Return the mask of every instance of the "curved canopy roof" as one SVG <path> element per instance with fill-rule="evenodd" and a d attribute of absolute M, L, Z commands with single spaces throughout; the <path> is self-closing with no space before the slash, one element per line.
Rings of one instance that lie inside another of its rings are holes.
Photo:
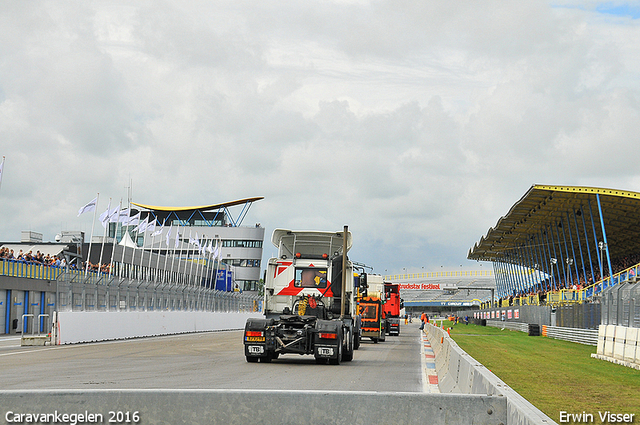
<path fill-rule="evenodd" d="M 131 202 L 131 204 L 142 208 L 154 211 L 172 212 L 193 211 L 206 211 L 217 210 L 223 208 L 241 205 L 264 199 L 264 197 L 252 197 L 223 203 L 208 205 L 201 206 L 181 207 L 174 207 L 154 206 Z"/>
<path fill-rule="evenodd" d="M 564 237 L 568 240 L 572 237 L 576 255 L 598 252 L 596 242 L 603 239 L 597 196 L 599 195 L 608 246 L 612 259 L 640 253 L 640 193 L 628 191 L 593 187 L 533 185 L 511 208 L 468 252 L 468 259 L 486 261 L 505 260 L 505 254 L 512 250 L 525 246 L 533 247 L 545 243 L 554 232 L 556 243 Z M 520 258 L 518 262 L 523 265 L 534 266 Z"/>

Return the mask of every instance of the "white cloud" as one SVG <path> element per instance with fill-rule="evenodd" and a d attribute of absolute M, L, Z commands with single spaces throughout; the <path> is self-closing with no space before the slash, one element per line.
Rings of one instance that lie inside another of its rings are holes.
<path fill-rule="evenodd" d="M 101 203 L 127 196 L 125 187 L 132 181 L 134 201 L 162 205 L 197 205 L 255 196 L 266 196 L 252 207 L 246 222 L 260 222 L 269 232 L 275 228 L 338 229 L 350 224 L 355 240 L 353 255 L 379 272 L 466 264 L 466 253 L 532 184 L 584 184 L 640 191 L 636 169 L 619 165 L 624 158 L 637 158 L 640 116 L 640 26 L 635 18 L 598 13 L 596 3 L 575 7 L 570 3 L 548 5 L 540 2 L 445 3 L 398 1 L 336 1 L 314 2 L 290 0 L 276 4 L 244 1 L 214 2 L 98 2 L 14 3 L 0 10 L 0 154 L 7 156 L 0 195 L 0 232 L 3 240 L 16 240 L 21 230 L 41 231 L 47 240 L 63 229 L 91 230 L 90 217 L 76 218 L 77 209 L 100 192 Z"/>

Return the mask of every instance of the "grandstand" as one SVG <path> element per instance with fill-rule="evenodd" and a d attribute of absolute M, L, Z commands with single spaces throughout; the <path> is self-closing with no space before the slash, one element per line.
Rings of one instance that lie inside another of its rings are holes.
<path fill-rule="evenodd" d="M 636 278 L 640 259 L 640 193 L 620 190 L 590 187 L 534 185 L 468 252 L 468 259 L 493 262 L 499 305 L 540 305 L 547 304 L 558 305 L 599 301 L 600 295 L 610 287 Z"/>
<path fill-rule="evenodd" d="M 385 276 L 385 280 L 399 284 L 401 296 L 404 302 L 405 311 L 415 313 L 421 311 L 427 311 L 432 314 L 436 313 L 452 311 L 461 307 L 479 306 L 484 302 L 488 302 L 495 293 L 496 287 L 495 279 L 492 271 L 445 271 L 441 272 Z"/>

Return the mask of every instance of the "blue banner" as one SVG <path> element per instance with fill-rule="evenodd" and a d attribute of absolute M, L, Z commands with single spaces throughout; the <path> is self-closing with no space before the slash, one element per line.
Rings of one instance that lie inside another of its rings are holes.
<path fill-rule="evenodd" d="M 229 292 L 233 292 L 233 275 L 232 271 L 228 270 L 218 270 L 216 279 L 215 288 L 217 290 Z"/>

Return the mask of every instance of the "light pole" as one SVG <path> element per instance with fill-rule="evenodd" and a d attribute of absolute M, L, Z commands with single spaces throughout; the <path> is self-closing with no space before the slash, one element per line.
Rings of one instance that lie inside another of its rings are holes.
<path fill-rule="evenodd" d="M 552 275 L 552 284 L 555 290 L 556 288 L 557 290 L 557 285 L 555 281 L 555 277 L 554 268 L 553 266 L 557 264 L 557 259 L 555 258 L 551 258 L 550 260 Z"/>
<path fill-rule="evenodd" d="M 567 267 L 565 273 L 565 283 L 566 289 L 571 289 L 572 285 L 569 282 L 569 277 L 571 273 L 570 268 L 570 267 L 573 263 L 573 259 L 569 258 L 567 258 L 566 261 Z"/>
<path fill-rule="evenodd" d="M 604 273 L 603 254 L 604 250 L 607 246 L 607 244 L 601 241 L 598 244 L 600 251 L 600 274 L 601 272 L 600 280 L 603 280 L 604 278 Z"/>

